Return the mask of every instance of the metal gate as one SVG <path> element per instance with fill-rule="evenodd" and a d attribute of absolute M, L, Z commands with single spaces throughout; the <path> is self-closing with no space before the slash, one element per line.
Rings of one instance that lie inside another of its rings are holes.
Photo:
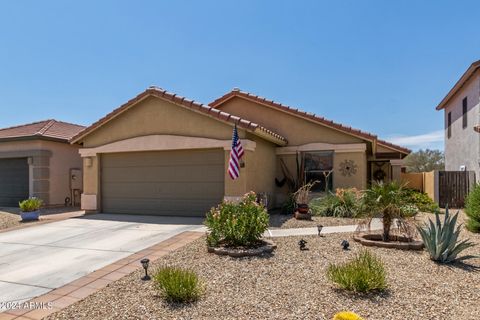
<path fill-rule="evenodd" d="M 465 198 L 469 193 L 471 182 L 473 185 L 474 179 L 470 182 L 470 176 L 468 171 L 439 171 L 439 206 L 444 208 L 448 205 L 449 208 L 464 208 Z"/>

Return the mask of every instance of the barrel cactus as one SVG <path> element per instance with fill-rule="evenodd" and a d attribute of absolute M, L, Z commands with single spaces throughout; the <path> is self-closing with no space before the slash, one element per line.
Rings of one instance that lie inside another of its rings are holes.
<path fill-rule="evenodd" d="M 442 225 L 438 212 L 435 213 L 435 224 L 430 218 L 428 222 L 424 227 L 416 226 L 423 240 L 426 249 L 430 255 L 430 259 L 442 263 L 450 263 L 456 261 L 466 260 L 471 258 L 475 258 L 475 256 L 469 255 L 457 257 L 459 253 L 466 249 L 476 245 L 468 240 L 459 241 L 458 239 L 461 229 L 461 225 L 456 225 L 458 215 L 458 211 L 454 216 L 450 216 L 448 208 L 446 208 L 444 220 Z"/>

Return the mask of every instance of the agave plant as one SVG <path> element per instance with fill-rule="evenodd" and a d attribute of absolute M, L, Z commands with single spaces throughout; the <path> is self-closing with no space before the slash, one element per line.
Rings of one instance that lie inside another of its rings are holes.
<path fill-rule="evenodd" d="M 458 212 L 451 218 L 447 207 L 446 210 L 443 225 L 440 220 L 438 210 L 435 214 L 435 224 L 431 219 L 424 227 L 416 226 L 423 240 L 426 249 L 430 255 L 430 259 L 436 261 L 443 263 L 450 263 L 456 261 L 466 260 L 471 258 L 475 258 L 475 256 L 469 255 L 457 257 L 459 253 L 466 249 L 475 245 L 467 239 L 459 242 L 458 237 L 461 230 L 461 225 L 456 226 Z"/>

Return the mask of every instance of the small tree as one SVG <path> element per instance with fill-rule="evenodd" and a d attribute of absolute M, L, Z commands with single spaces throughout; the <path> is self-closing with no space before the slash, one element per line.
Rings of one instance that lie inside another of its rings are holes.
<path fill-rule="evenodd" d="M 434 170 L 444 170 L 445 166 L 444 153 L 439 150 L 432 150 L 428 149 L 422 150 L 414 152 L 410 153 L 405 159 L 405 163 L 407 172 L 426 172 Z"/>
<path fill-rule="evenodd" d="M 366 214 L 372 218 L 381 215 L 383 226 L 383 236 L 382 234 L 383 241 L 388 242 L 390 238 L 390 231 L 394 218 L 403 218 L 403 213 L 401 209 L 405 203 L 404 190 L 402 185 L 395 181 L 389 183 L 379 182 L 375 182 L 369 189 L 365 191 L 364 198 L 364 210 Z"/>
<path fill-rule="evenodd" d="M 466 198 L 465 203 L 465 212 L 468 218 L 466 225 L 467 229 L 472 232 L 476 233 L 480 233 L 480 185 L 476 184 L 470 192 Z"/>

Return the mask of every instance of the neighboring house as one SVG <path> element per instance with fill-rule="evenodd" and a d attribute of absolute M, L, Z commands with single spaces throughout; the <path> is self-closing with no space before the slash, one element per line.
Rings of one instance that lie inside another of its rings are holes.
<path fill-rule="evenodd" d="M 475 130 L 479 123 L 480 112 L 479 108 L 480 98 L 480 73 L 478 72 L 480 67 L 480 61 L 476 61 L 469 67 L 438 105 L 435 110 L 444 110 L 445 146 L 445 169 L 448 171 L 474 171 L 478 182 L 480 175 L 480 135 Z"/>
<path fill-rule="evenodd" d="M 72 198 L 71 183 L 71 173 L 78 175 L 78 179 L 73 184 L 78 184 L 77 188 L 81 189 L 81 171 L 72 173 L 70 169 L 81 170 L 82 162 L 78 152 L 78 146 L 69 144 L 69 139 L 86 127 L 54 120 L 46 120 L 8 128 L 0 129 L 0 206 L 18 206 L 19 201 L 32 196 L 39 197 L 48 205 L 64 205 L 67 197 Z M 75 191 L 80 195 L 81 190 Z"/>
<path fill-rule="evenodd" d="M 268 195 L 270 206 L 281 205 L 287 194 L 286 186 L 278 186 L 276 182 L 284 180 L 280 165 L 280 158 L 291 171 L 295 172 L 295 156 L 301 153 L 306 170 L 305 174 L 308 180 L 322 180 L 317 188 L 322 190 L 343 187 L 365 188 L 368 182 L 375 179 L 399 179 L 402 160 L 410 151 L 402 147 L 380 140 L 376 136 L 236 90 L 229 93 L 209 105 L 204 105 L 155 87 L 150 88 L 70 139 L 72 143 L 81 145 L 80 153 L 84 160 L 84 192 L 82 196 L 82 208 L 91 211 L 143 214 L 204 216 L 207 210 L 225 198 L 236 198 L 251 190 Z M 228 176 L 227 171 L 232 134 L 232 128 L 236 124 L 245 152 L 240 178 L 234 181 Z M 324 173 L 330 173 L 328 181 L 324 177 Z"/>

